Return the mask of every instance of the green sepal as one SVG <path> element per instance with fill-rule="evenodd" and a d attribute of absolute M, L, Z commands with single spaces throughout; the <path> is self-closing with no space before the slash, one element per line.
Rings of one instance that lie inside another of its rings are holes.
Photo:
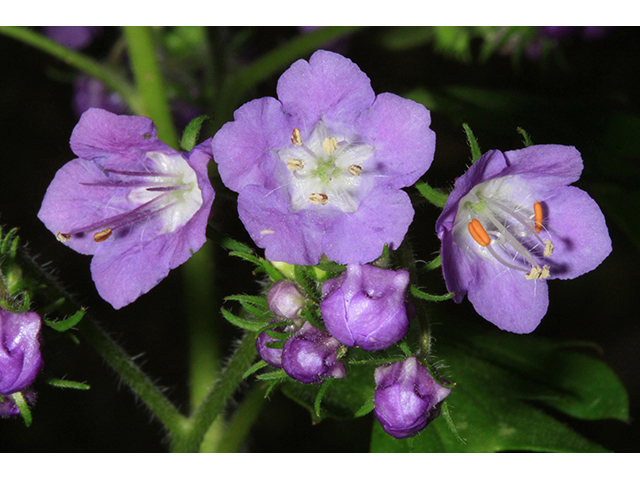
<path fill-rule="evenodd" d="M 235 250 L 237 251 L 231 251 L 228 255 L 239 257 L 253 263 L 259 267 L 256 271 L 261 271 L 266 273 L 272 280 L 276 281 L 284 279 L 284 275 L 268 261 L 264 259 L 248 253 Z"/>
<path fill-rule="evenodd" d="M 264 321 L 254 320 L 250 320 L 244 319 L 238 316 L 223 308 L 221 308 L 221 312 L 224 318 L 231 323 L 236 326 L 242 329 L 257 332 L 264 328 L 269 323 Z"/>
<path fill-rule="evenodd" d="M 28 428 L 32 423 L 32 415 L 27 403 L 24 397 L 21 392 L 16 392 L 11 395 L 15 403 L 19 410 L 25 424 Z"/>
<path fill-rule="evenodd" d="M 259 380 L 282 380 L 288 378 L 289 378 L 287 374 L 284 370 L 280 369 L 270 372 L 258 375 L 255 377 Z"/>
<path fill-rule="evenodd" d="M 435 189 L 423 181 L 420 181 L 415 184 L 415 186 L 423 197 L 431 203 L 437 207 L 442 208 L 445 206 L 448 196 L 448 194 Z"/>
<path fill-rule="evenodd" d="M 67 318 L 60 321 L 51 321 L 44 318 L 44 323 L 51 328 L 59 332 L 64 332 L 74 327 L 81 321 L 85 314 L 85 310 L 81 309 L 71 316 Z"/>
<path fill-rule="evenodd" d="M 249 376 L 258 371 L 269 366 L 267 362 L 263 360 L 260 360 L 254 364 L 248 369 L 245 372 L 242 377 L 244 379 L 248 378 Z"/>
<path fill-rule="evenodd" d="M 438 255 L 438 256 L 426 264 L 423 268 L 423 270 L 428 271 L 430 271 L 438 268 L 441 267 L 442 263 L 442 259 L 441 255 Z"/>
<path fill-rule="evenodd" d="M 322 400 L 326 392 L 332 383 L 335 379 L 333 377 L 329 377 L 322 383 L 319 389 L 314 402 L 314 411 L 317 417 L 320 417 L 321 407 Z"/>
<path fill-rule="evenodd" d="M 262 297 L 246 295 L 233 295 L 225 297 L 225 301 L 230 300 L 238 301 L 242 306 L 246 310 L 257 317 L 272 316 L 274 315 L 269 312 L 266 299 Z"/>
<path fill-rule="evenodd" d="M 189 152 L 196 146 L 199 134 L 203 123 L 210 117 L 207 115 L 201 115 L 192 120 L 184 129 L 182 137 L 180 141 L 180 146 L 183 151 Z"/>
<path fill-rule="evenodd" d="M 48 380 L 47 379 L 47 383 L 52 386 L 60 388 L 67 388 L 81 390 L 90 390 L 90 385 L 81 382 L 77 382 L 63 379 L 52 378 Z"/>
<path fill-rule="evenodd" d="M 455 296 L 455 293 L 449 293 L 441 295 L 433 295 L 422 291 L 413 285 L 410 286 L 410 291 L 412 295 L 418 298 L 429 301 L 436 302 L 449 300 Z"/>
<path fill-rule="evenodd" d="M 524 143 L 525 147 L 528 147 L 533 145 L 533 143 L 530 136 L 525 130 L 520 127 L 517 127 L 517 132 L 522 135 L 524 139 Z"/>
<path fill-rule="evenodd" d="M 467 123 L 463 123 L 463 128 L 467 137 L 467 140 L 471 150 L 471 159 L 473 163 L 481 157 L 482 153 L 478 142 L 471 129 Z"/>
<path fill-rule="evenodd" d="M 374 397 L 371 397 L 371 398 L 367 400 L 363 406 L 358 410 L 355 412 L 354 417 L 358 418 L 366 415 L 373 411 L 374 407 Z"/>

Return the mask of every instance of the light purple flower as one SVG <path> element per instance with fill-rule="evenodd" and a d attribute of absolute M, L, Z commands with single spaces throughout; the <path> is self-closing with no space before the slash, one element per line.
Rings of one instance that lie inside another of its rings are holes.
<path fill-rule="evenodd" d="M 5 396 L 22 390 L 31 385 L 43 365 L 40 349 L 39 336 L 41 321 L 40 317 L 35 312 L 15 313 L 0 309 L 0 395 Z"/>
<path fill-rule="evenodd" d="M 611 252 L 611 242 L 602 212 L 592 198 L 582 190 L 569 185 L 579 179 L 583 166 L 580 154 L 574 147 L 555 145 L 539 145 L 509 152 L 489 151 L 479 159 L 458 179 L 436 224 L 437 234 L 441 241 L 442 268 L 448 290 L 455 293 L 454 300 L 459 304 L 466 294 L 479 314 L 502 329 L 517 333 L 529 333 L 537 327 L 548 308 L 547 279 L 572 279 L 597 267 Z"/>
<path fill-rule="evenodd" d="M 308 321 L 299 330 L 285 341 L 282 351 L 281 361 L 282 367 L 290 377 L 303 383 L 322 383 L 326 377 L 343 378 L 347 374 L 343 362 L 337 362 L 338 351 L 341 347 L 340 343 L 325 330 L 312 326 Z"/>
<path fill-rule="evenodd" d="M 384 430 L 390 435 L 396 438 L 404 438 L 416 435 L 440 414 L 440 403 L 450 394 L 451 390 L 438 384 L 432 377 L 427 368 L 413 356 L 402 362 L 398 362 L 388 366 L 382 366 L 375 369 L 374 376 L 376 387 L 374 398 L 374 413 Z"/>
<path fill-rule="evenodd" d="M 298 60 L 279 78 L 277 90 L 279 100 L 269 97 L 250 101 L 235 112 L 235 121 L 225 124 L 213 139 L 213 154 L 222 180 L 228 188 L 239 193 L 238 204 L 239 216 L 256 244 L 264 249 L 267 259 L 295 264 L 316 265 L 324 252 L 329 259 L 343 264 L 371 262 L 381 254 L 385 243 L 395 250 L 401 243 L 415 214 L 408 195 L 400 189 L 416 182 L 432 164 L 435 146 L 435 135 L 429 127 L 431 115 L 422 105 L 389 93 L 375 95 L 368 78 L 354 63 L 338 54 L 318 50 L 308 61 Z"/>
<path fill-rule="evenodd" d="M 207 173 L 207 165 L 211 158 L 210 144 L 207 140 L 187 154 L 178 152 L 157 139 L 157 132 L 152 120 L 143 117 L 120 116 L 98 109 L 91 109 L 83 114 L 71 137 L 71 148 L 79 158 L 69 162 L 60 169 L 48 189 L 38 216 L 60 241 L 80 253 L 94 256 L 91 263 L 92 276 L 99 294 L 117 309 L 129 304 L 158 284 L 169 272 L 189 259 L 206 242 L 205 231 L 214 195 Z"/>
<path fill-rule="evenodd" d="M 79 117 L 90 108 L 100 108 L 119 115 L 127 113 L 128 108 L 126 103 L 119 93 L 112 91 L 101 81 L 93 77 L 82 75 L 77 78 L 74 84 L 73 108 L 75 113 Z"/>
<path fill-rule="evenodd" d="M 53 40 L 71 49 L 76 50 L 82 49 L 90 44 L 94 37 L 101 34 L 104 28 L 100 26 L 44 26 L 44 34 Z"/>
<path fill-rule="evenodd" d="M 409 328 L 406 294 L 410 279 L 407 270 L 396 271 L 383 269 L 370 265 L 348 265 L 346 271 L 338 277 L 326 280 L 322 286 L 323 299 L 320 305 L 325 326 L 331 335 L 348 347 L 358 346 L 369 351 L 385 349 L 403 338 Z"/>
<path fill-rule="evenodd" d="M 276 315 L 292 319 L 297 317 L 299 311 L 305 304 L 305 298 L 299 291 L 294 283 L 287 280 L 279 280 L 270 288 L 267 294 L 267 303 L 270 310 Z"/>

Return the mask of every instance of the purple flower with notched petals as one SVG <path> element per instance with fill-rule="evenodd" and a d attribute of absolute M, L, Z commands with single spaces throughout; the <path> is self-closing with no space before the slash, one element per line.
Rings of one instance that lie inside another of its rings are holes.
<path fill-rule="evenodd" d="M 430 128 L 430 114 L 424 106 L 390 93 L 375 95 L 368 78 L 353 62 L 336 53 L 318 50 L 308 61 L 298 60 L 279 78 L 277 90 L 279 100 L 270 97 L 253 100 L 236 111 L 232 122 L 225 124 L 213 138 L 213 153 L 222 180 L 227 187 L 238 193 L 238 214 L 252 238 L 270 260 L 306 265 L 316 265 L 324 252 L 329 259 L 343 264 L 371 262 L 381 254 L 385 243 L 394 249 L 400 245 L 413 218 L 414 212 L 408 195 L 400 189 L 414 184 L 432 164 L 435 147 L 435 134 Z"/>
<path fill-rule="evenodd" d="M 348 265 L 346 271 L 338 277 L 327 280 L 322 286 L 323 299 L 320 305 L 325 326 L 331 335 L 348 347 L 358 346 L 369 351 L 385 349 L 404 337 L 409 328 L 406 294 L 410 279 L 407 270 L 393 271 L 366 265 Z"/>
<path fill-rule="evenodd" d="M 459 304 L 466 294 L 479 314 L 502 329 L 517 333 L 529 333 L 537 327 L 548 308 L 547 279 L 573 279 L 597 267 L 611 252 L 611 242 L 603 214 L 597 204 L 586 192 L 569 185 L 579 179 L 583 166 L 580 154 L 574 147 L 555 145 L 539 145 L 509 152 L 489 151 L 479 159 L 458 179 L 436 224 L 437 234 L 441 241 L 442 268 L 448 290 L 455 293 L 454 300 Z"/>
<path fill-rule="evenodd" d="M 39 336 L 41 320 L 36 312 L 16 313 L 0 309 L 0 396 L 10 395 L 26 388 L 32 384 L 43 365 L 40 349 Z"/>
<path fill-rule="evenodd" d="M 59 170 L 48 189 L 38 216 L 58 240 L 80 253 L 92 255 L 91 272 L 99 294 L 116 309 L 129 304 L 158 284 L 169 272 L 189 259 L 206 242 L 205 231 L 214 195 L 207 173 L 207 165 L 211 158 L 210 144 L 207 140 L 186 154 L 176 151 L 157 139 L 156 127 L 150 119 L 134 116 L 120 116 L 98 109 L 91 109 L 83 114 L 71 137 L 71 148 L 79 158 L 69 162 Z"/>
<path fill-rule="evenodd" d="M 384 430 L 390 435 L 396 438 L 404 438 L 414 436 L 439 415 L 440 411 L 440 403 L 450 394 L 451 390 L 438 384 L 429 373 L 428 369 L 413 356 L 402 362 L 398 362 L 388 366 L 382 366 L 375 369 L 374 376 L 376 387 L 374 398 L 374 413 Z"/>
<path fill-rule="evenodd" d="M 281 364 L 286 373 L 292 378 L 303 383 L 311 383 L 318 384 L 323 382 L 326 377 L 343 378 L 347 374 L 343 362 L 337 362 L 338 351 L 341 347 L 340 343 L 325 330 L 312 326 L 308 321 L 297 332 L 286 340 L 282 349 Z"/>

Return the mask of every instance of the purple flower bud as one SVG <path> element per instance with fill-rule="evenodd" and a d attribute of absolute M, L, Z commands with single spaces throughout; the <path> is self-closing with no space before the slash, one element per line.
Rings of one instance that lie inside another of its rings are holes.
<path fill-rule="evenodd" d="M 278 280 L 270 289 L 267 295 L 267 301 L 269 309 L 276 315 L 288 318 L 296 318 L 299 310 L 305 305 L 305 298 L 298 290 L 294 283 L 286 280 Z"/>
<path fill-rule="evenodd" d="M 341 347 L 340 343 L 327 332 L 319 328 L 312 326 L 309 322 L 305 323 L 298 332 L 285 341 L 282 351 L 282 367 L 288 375 L 294 379 L 304 383 L 322 383 L 325 377 L 343 378 L 347 374 L 343 362 L 337 362 L 338 351 Z"/>
<path fill-rule="evenodd" d="M 440 385 L 431 376 L 427 368 L 413 356 L 402 362 L 398 362 L 392 365 L 377 367 L 374 373 L 376 388 L 374 399 L 374 413 L 385 431 L 390 435 L 396 438 L 405 438 L 415 435 L 440 414 L 440 403 L 450 394 L 451 390 Z"/>
<path fill-rule="evenodd" d="M 262 360 L 275 367 L 281 368 L 282 364 L 281 360 L 282 354 L 282 348 L 273 348 L 268 346 L 267 344 L 273 342 L 278 342 L 278 340 L 270 335 L 265 331 L 263 331 L 258 336 L 256 340 L 256 348 Z M 286 333 L 298 331 L 299 325 L 292 324 L 288 326 L 282 326 L 271 329 L 275 332 Z M 270 323 L 277 323 L 276 318 Z"/>
<path fill-rule="evenodd" d="M 15 313 L 0 309 L 0 395 L 9 395 L 28 387 L 34 380 L 43 365 L 38 337 L 41 324 L 40 318 L 35 312 Z"/>
<path fill-rule="evenodd" d="M 324 298 L 321 304 L 321 312 L 327 329 L 334 337 L 347 346 L 359 346 L 365 350 L 372 351 L 384 349 L 398 341 L 405 335 L 409 327 L 406 299 L 406 293 L 409 282 L 409 273 L 404 270 L 395 271 L 382 269 L 369 265 L 354 265 L 347 265 L 347 270 L 340 276 L 326 281 L 322 287 Z"/>

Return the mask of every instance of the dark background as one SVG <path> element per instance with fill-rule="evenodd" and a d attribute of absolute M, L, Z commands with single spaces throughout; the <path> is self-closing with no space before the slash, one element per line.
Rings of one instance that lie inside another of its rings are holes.
<path fill-rule="evenodd" d="M 371 78 L 375 92 L 389 91 L 403 95 L 421 85 L 438 94 L 432 109 L 432 126 L 438 141 L 434 164 L 426 176 L 433 186 L 446 187 L 467 168 L 470 156 L 461 124 L 468 121 L 483 149 L 511 150 L 523 146 L 515 127 L 525 127 L 537 144 L 552 143 L 575 145 L 585 159 L 585 173 L 577 185 L 590 193 L 603 207 L 613 243 L 613 252 L 598 269 L 575 280 L 550 282 L 550 310 L 534 334 L 558 339 L 595 341 L 602 346 L 604 360 L 615 370 L 628 389 L 631 402 L 631 424 L 614 421 L 579 422 L 563 419 L 593 440 L 614 451 L 639 451 L 638 425 L 633 419 L 638 411 L 640 330 L 637 305 L 640 264 L 637 212 L 640 171 L 640 30 L 619 27 L 600 40 L 585 40 L 578 35 L 562 41 L 547 60 L 523 59 L 515 65 L 510 56 L 494 55 L 487 61 L 461 62 L 435 51 L 431 42 L 398 52 L 383 48 L 381 39 L 386 29 L 361 30 L 350 38 L 345 53 Z M 187 346 L 179 269 L 133 304 L 117 312 L 97 296 L 89 272 L 90 259 L 61 246 L 35 217 L 47 187 L 58 168 L 74 157 L 67 142 L 77 119 L 71 107 L 73 70 L 40 51 L 0 35 L 0 134 L 2 149 L 0 181 L 0 225 L 20 228 L 20 235 L 42 262 L 50 262 L 62 280 L 132 355 L 141 354 L 142 369 L 164 386 L 176 405 L 187 405 Z M 44 345 L 45 375 L 89 383 L 92 389 L 86 392 L 57 389 L 37 382 L 39 401 L 33 409 L 34 424 L 28 429 L 19 418 L 0 421 L 0 451 L 28 452 L 51 451 L 165 451 L 166 444 L 161 427 L 86 343 L 55 339 Z M 244 447 L 249 451 L 367 451 L 372 415 L 345 424 L 329 420 L 313 426 L 308 413 L 278 392 L 268 400 Z M 258 291 L 242 281 L 251 277 L 251 266 L 217 249 L 220 295 Z M 439 247 L 433 229 L 438 210 L 422 203 L 416 207 L 416 220 L 408 239 L 413 242 L 420 257 L 428 260 Z M 298 34 L 295 28 L 254 28 L 247 31 L 254 56 Z M 251 243 L 234 215 L 235 205 L 220 195 L 214 203 L 214 222 L 230 231 L 236 239 Z M 99 58 L 119 34 L 116 29 L 109 29 L 84 52 Z M 492 91 L 495 96 L 477 95 L 462 102 L 452 85 Z M 251 97 L 274 95 L 278 73 L 251 93 Z M 220 322 L 220 335 L 225 346 L 240 334 L 235 328 Z M 460 306 L 449 306 L 479 319 L 467 301 Z M 433 291 L 444 291 L 443 282 L 438 278 Z"/>

